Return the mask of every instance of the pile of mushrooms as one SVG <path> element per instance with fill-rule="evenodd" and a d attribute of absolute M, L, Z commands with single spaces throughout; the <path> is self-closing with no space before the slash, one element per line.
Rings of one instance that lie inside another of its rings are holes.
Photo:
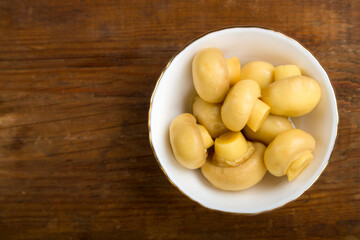
<path fill-rule="evenodd" d="M 183 166 L 190 169 L 201 169 L 202 174 L 215 187 L 224 190 L 234 191 L 246 189 L 260 182 L 268 170 L 274 176 L 282 176 L 287 175 L 289 181 L 293 180 L 306 168 L 313 158 L 312 154 L 315 147 L 315 139 L 308 133 L 302 130 L 294 128 L 289 118 L 301 116 L 310 112 L 315 108 L 321 98 L 321 91 L 319 85 L 314 79 L 301 75 L 300 69 L 295 65 L 283 65 L 275 67 L 269 63 L 261 61 L 255 61 L 248 63 L 242 67 L 237 57 L 225 59 L 223 54 L 218 48 L 206 48 L 198 52 L 193 59 L 192 66 L 193 84 L 198 95 L 193 99 L 192 113 L 183 113 L 176 117 L 170 125 L 170 142 L 176 160 Z"/>

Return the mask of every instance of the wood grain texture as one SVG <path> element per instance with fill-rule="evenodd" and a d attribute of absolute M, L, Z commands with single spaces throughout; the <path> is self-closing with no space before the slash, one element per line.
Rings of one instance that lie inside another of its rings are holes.
<path fill-rule="evenodd" d="M 283 0 L 265 1 L 200 1 L 132 0 L 128 1 L 102 0 L 1 0 L 0 8 L 0 239 L 239 239 L 335 239 L 360 240 L 360 141 L 359 137 L 360 103 L 360 5 L 358 0 L 288 1 Z M 337 96 L 340 118 L 337 143 L 328 166 L 317 182 L 296 201 L 272 212 L 251 217 L 226 214 L 205 209 L 183 195 L 170 184 L 158 166 L 149 145 L 147 121 L 150 96 L 160 74 L 170 58 L 185 44 L 206 31 L 231 25 L 257 25 L 276 29 L 298 40 L 314 54 L 329 74 Z"/>

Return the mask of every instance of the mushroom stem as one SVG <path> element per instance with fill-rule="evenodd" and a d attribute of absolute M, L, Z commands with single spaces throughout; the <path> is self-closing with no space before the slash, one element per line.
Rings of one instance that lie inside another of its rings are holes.
<path fill-rule="evenodd" d="M 214 144 L 215 153 L 213 158 L 215 162 L 219 165 L 232 166 L 236 166 L 240 164 L 248 158 L 250 157 L 254 150 L 253 146 L 252 146 L 251 142 L 247 142 L 241 132 L 228 132 L 223 134 L 215 140 L 215 146 Z"/>
<path fill-rule="evenodd" d="M 265 103 L 259 99 L 257 99 L 255 103 L 254 107 L 250 115 L 247 125 L 252 131 L 257 132 L 262 125 L 265 120 L 268 116 L 270 112 L 270 107 Z"/>
<path fill-rule="evenodd" d="M 215 165 L 222 167 L 235 167 L 240 165 L 250 157 L 253 153 L 255 149 L 253 143 L 249 141 L 247 141 L 247 150 L 244 154 L 239 157 L 235 159 L 230 160 L 226 160 L 215 153 L 212 159 Z"/>
<path fill-rule="evenodd" d="M 199 131 L 200 131 L 203 142 L 206 149 L 209 148 L 214 145 L 214 142 L 209 133 L 205 127 L 199 124 L 197 124 Z"/>

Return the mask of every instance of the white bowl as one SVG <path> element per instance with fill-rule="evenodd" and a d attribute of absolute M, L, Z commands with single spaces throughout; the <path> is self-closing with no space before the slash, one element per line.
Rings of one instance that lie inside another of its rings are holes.
<path fill-rule="evenodd" d="M 294 40 L 280 33 L 270 30 L 253 27 L 233 27 L 211 32 L 197 39 L 186 46 L 171 59 L 158 80 L 151 99 L 149 113 L 149 137 L 155 156 L 171 183 L 187 196 L 207 208 L 227 212 L 235 213 L 254 214 L 275 209 L 297 198 L 315 182 L 328 163 L 335 141 L 337 133 L 338 117 L 336 98 L 328 76 L 314 56 L 300 44 Z M 234 192 L 223 191 L 215 188 L 204 178 L 199 170 L 190 170 L 183 167 L 174 159 L 169 140 L 169 126 L 172 120 L 178 115 L 185 112 L 190 112 L 192 97 L 195 93 L 192 80 L 191 69 L 192 60 L 197 51 L 209 47 L 216 47 L 222 50 L 226 58 L 237 56 L 242 64 L 255 60 L 265 60 L 275 65 L 288 64 L 296 64 L 302 69 L 303 73 L 317 80 L 320 85 L 322 92 L 321 100 L 318 105 L 311 113 L 301 117 L 292 119 L 296 127 L 309 132 L 316 140 L 316 147 L 314 153 L 314 158 L 308 167 L 292 182 L 288 182 L 286 177 L 273 177 L 268 173 L 260 183 L 246 190 Z"/>

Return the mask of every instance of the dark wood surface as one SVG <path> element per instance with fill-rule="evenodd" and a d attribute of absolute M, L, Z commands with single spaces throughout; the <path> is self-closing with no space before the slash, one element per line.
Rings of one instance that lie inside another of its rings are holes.
<path fill-rule="evenodd" d="M 0 239 L 204 239 L 335 239 L 360 240 L 360 140 L 359 135 L 360 113 L 360 33 L 360 2 L 356 0 L 290 1 L 286 0 L 262 1 L 223 1 L 73 0 L 69 1 L 51 0 L 0 0 Z M 328 166 L 316 183 L 296 201 L 272 212 L 255 216 L 230 215 L 205 209 L 183 195 L 170 184 L 157 164 L 149 144 L 147 124 L 149 101 L 157 79 L 170 58 L 185 44 L 206 31 L 232 25 L 255 25 L 273 28 L 298 40 L 314 54 L 329 74 L 337 96 L 340 119 L 337 143 Z"/>

